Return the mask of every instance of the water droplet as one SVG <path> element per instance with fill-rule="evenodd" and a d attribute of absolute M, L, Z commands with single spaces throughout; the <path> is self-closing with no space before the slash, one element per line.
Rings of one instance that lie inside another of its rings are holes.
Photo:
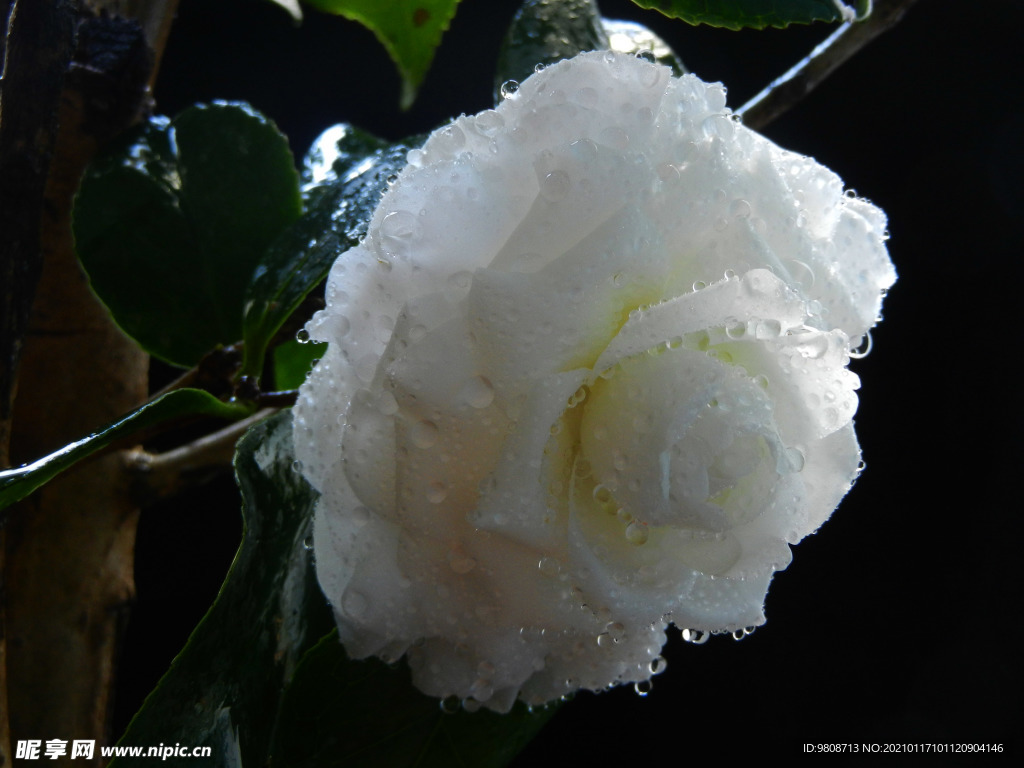
<path fill-rule="evenodd" d="M 729 322 L 727 320 L 726 331 L 726 335 L 731 339 L 741 339 L 746 333 L 746 323 L 736 320 Z"/>
<path fill-rule="evenodd" d="M 735 199 L 730 205 L 729 213 L 734 217 L 744 219 L 749 218 L 751 211 L 751 207 L 748 201 L 741 199 Z"/>
<path fill-rule="evenodd" d="M 815 282 L 815 274 L 812 268 L 804 262 L 799 260 L 790 260 L 786 265 L 794 282 L 802 289 L 806 291 L 812 288 Z"/>
<path fill-rule="evenodd" d="M 383 237 L 388 238 L 407 239 L 414 236 L 418 227 L 418 220 L 416 216 L 409 211 L 399 210 L 388 213 L 383 219 L 380 226 L 380 232 Z"/>
<path fill-rule="evenodd" d="M 504 118 L 497 112 L 493 110 L 487 110 L 477 115 L 475 119 L 476 129 L 485 136 L 490 137 L 496 135 L 504 126 Z"/>
<path fill-rule="evenodd" d="M 499 90 L 502 98 L 507 99 L 513 98 L 517 93 L 520 86 L 519 82 L 513 79 L 509 79 L 502 83 Z"/>
<path fill-rule="evenodd" d="M 432 422 L 424 420 L 418 422 L 412 426 L 409 432 L 410 441 L 418 448 L 430 448 L 438 441 L 439 435 L 436 425 Z"/>
<path fill-rule="evenodd" d="M 365 617 L 368 607 L 368 601 L 362 593 L 348 588 L 343 595 L 341 606 L 344 612 L 354 619 L 358 620 Z"/>
<path fill-rule="evenodd" d="M 301 461 L 297 460 L 292 462 L 291 467 L 293 471 L 297 473 L 301 473 L 303 469 L 303 465 Z"/>
<path fill-rule="evenodd" d="M 474 570 L 477 564 L 474 558 L 461 554 L 454 554 L 450 556 L 449 565 L 456 574 L 464 575 Z"/>
<path fill-rule="evenodd" d="M 595 106 L 598 100 L 598 93 L 594 88 L 588 86 L 578 89 L 576 95 L 577 103 L 586 108 L 591 108 Z"/>
<path fill-rule="evenodd" d="M 376 407 L 379 413 L 386 416 L 393 415 L 399 410 L 399 406 L 395 397 L 391 392 L 385 391 L 379 396 Z"/>
<path fill-rule="evenodd" d="M 448 288 L 454 291 L 466 291 L 471 287 L 472 281 L 472 274 L 467 271 L 461 271 L 450 275 L 447 281 Z"/>
<path fill-rule="evenodd" d="M 791 447 L 785 453 L 794 472 L 798 472 L 802 471 L 806 461 L 804 453 L 799 448 Z"/>
<path fill-rule="evenodd" d="M 442 712 L 447 715 L 454 714 L 458 712 L 462 703 L 458 697 L 453 695 L 444 698 L 440 700 L 440 708 Z"/>
<path fill-rule="evenodd" d="M 857 359 L 861 359 L 867 356 L 872 349 L 873 343 L 870 331 L 869 330 L 856 346 L 856 347 L 850 350 L 849 355 L 852 358 Z"/>
<path fill-rule="evenodd" d="M 571 188 L 571 180 L 569 176 L 565 171 L 560 170 L 556 170 L 547 174 L 543 180 L 541 186 L 541 191 L 545 198 L 551 201 L 557 201 L 562 199 L 567 195 Z"/>
<path fill-rule="evenodd" d="M 310 340 L 310 335 L 309 331 L 305 328 L 301 328 L 296 334 L 296 341 L 301 344 L 307 344 Z"/>
<path fill-rule="evenodd" d="M 598 137 L 601 143 L 611 148 L 619 151 L 623 151 L 629 147 L 629 135 L 624 129 L 614 126 L 608 126 L 601 130 Z"/>
<path fill-rule="evenodd" d="M 663 673 L 667 667 L 667 661 L 660 655 L 652 659 L 650 663 L 649 668 L 651 675 L 658 675 Z"/>
<path fill-rule="evenodd" d="M 599 154 L 596 145 L 591 139 L 583 138 L 571 143 L 569 147 L 575 158 L 583 162 L 589 162 L 595 160 Z"/>
<path fill-rule="evenodd" d="M 370 521 L 370 510 L 364 506 L 357 506 L 352 512 L 352 521 L 357 527 L 361 527 Z"/>
<path fill-rule="evenodd" d="M 680 177 L 679 169 L 674 165 L 670 163 L 662 163 L 657 166 L 656 172 L 660 180 L 667 184 L 671 184 L 677 182 Z"/>
<path fill-rule="evenodd" d="M 681 636 L 684 641 L 689 643 L 698 645 L 706 643 L 710 637 L 710 633 L 704 631 L 693 629 L 685 628 L 681 630 Z"/>
<path fill-rule="evenodd" d="M 780 321 L 774 319 L 760 320 L 755 329 L 755 337 L 761 340 L 765 340 L 777 338 L 781 333 L 781 325 Z"/>
<path fill-rule="evenodd" d="M 558 560 L 552 557 L 543 557 L 538 562 L 538 568 L 543 575 L 550 578 L 557 576 L 559 572 L 560 568 Z"/>
<path fill-rule="evenodd" d="M 448 488 L 443 484 L 439 482 L 432 482 L 428 487 L 426 493 L 426 497 L 429 502 L 433 504 L 439 504 L 448 496 Z"/>
<path fill-rule="evenodd" d="M 486 408 L 491 405 L 495 397 L 495 393 L 493 387 L 488 379 L 480 375 L 469 380 L 462 388 L 460 394 L 460 398 L 472 408 L 481 409 Z"/>
<path fill-rule="evenodd" d="M 634 687 L 636 694 L 642 697 L 646 697 L 651 691 L 653 687 L 653 683 L 649 680 L 635 682 Z"/>
<path fill-rule="evenodd" d="M 625 535 L 628 542 L 633 545 L 638 546 L 645 544 L 648 541 L 649 535 L 647 524 L 634 520 L 626 527 Z"/>
<path fill-rule="evenodd" d="M 307 536 L 303 541 L 303 548 L 307 551 L 313 550 L 313 536 Z"/>

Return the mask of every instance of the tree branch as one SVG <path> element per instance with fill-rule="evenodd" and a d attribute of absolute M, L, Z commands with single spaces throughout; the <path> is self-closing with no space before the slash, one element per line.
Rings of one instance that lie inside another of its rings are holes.
<path fill-rule="evenodd" d="M 0 48 L 3 60 L 0 81 L 0 232 L 4 232 L 0 242 L 0 466 L 8 466 L 13 402 L 16 389 L 16 375 L 32 301 L 42 269 L 42 253 L 40 245 L 41 210 L 57 132 L 58 105 L 66 71 L 74 49 L 75 3 L 66 0 L 52 3 L 22 2 L 13 5 Z M 0 528 L 0 767 L 14 763 L 10 748 L 9 719 L 5 560 L 6 532 Z"/>
<path fill-rule="evenodd" d="M 756 130 L 763 128 L 798 103 L 841 65 L 878 36 L 898 23 L 906 12 L 917 0 L 876 0 L 872 14 L 860 22 L 845 22 L 805 58 L 737 110 L 745 125 Z"/>
<path fill-rule="evenodd" d="M 217 474 L 231 467 L 237 440 L 254 424 L 277 412 L 275 408 L 266 408 L 249 417 L 173 450 L 158 454 L 153 454 L 141 449 L 124 453 L 125 468 L 133 475 L 132 495 L 136 502 L 141 506 L 172 496 L 190 487 L 203 484 Z"/>

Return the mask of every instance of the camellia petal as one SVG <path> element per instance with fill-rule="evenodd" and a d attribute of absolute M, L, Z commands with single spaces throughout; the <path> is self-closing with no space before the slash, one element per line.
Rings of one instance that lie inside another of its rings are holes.
<path fill-rule="evenodd" d="M 885 215 L 868 202 L 845 193 L 840 178 L 812 160 L 780 149 L 733 120 L 722 88 L 631 56 L 592 52 L 541 70 L 494 110 L 457 119 L 431 136 L 384 196 L 361 245 L 340 256 L 328 279 L 327 306 L 306 326 L 311 338 L 330 344 L 301 391 L 294 417 L 296 450 L 306 475 L 322 495 L 315 525 L 316 568 L 351 656 L 407 657 L 417 686 L 435 697 L 454 696 L 506 712 L 517 698 L 538 705 L 580 688 L 595 690 L 648 679 L 658 668 L 667 625 L 706 632 L 739 631 L 764 622 L 763 603 L 772 574 L 790 562 L 790 546 L 823 524 L 857 477 L 860 455 L 852 424 L 859 381 L 847 368 L 851 346 L 873 326 L 895 274 L 885 248 Z"/>

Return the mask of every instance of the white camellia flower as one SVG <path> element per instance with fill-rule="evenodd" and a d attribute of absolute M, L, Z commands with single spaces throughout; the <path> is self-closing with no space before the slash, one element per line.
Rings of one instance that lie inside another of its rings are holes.
<path fill-rule="evenodd" d="M 885 215 L 868 202 L 844 194 L 840 178 L 812 160 L 783 150 L 733 120 L 722 88 L 634 57 L 590 52 L 536 73 L 494 110 L 459 119 L 430 136 L 380 202 L 363 243 L 339 257 L 328 280 L 327 305 L 308 325 L 310 337 L 330 344 L 301 391 L 294 415 L 295 446 L 308 478 L 321 493 L 314 533 L 317 571 L 351 656 L 408 657 L 416 686 L 433 696 L 456 696 L 504 712 L 519 698 L 534 705 L 574 691 L 647 680 L 658 668 L 667 625 L 708 632 L 737 631 L 764 623 L 763 600 L 773 572 L 787 566 L 792 545 L 825 522 L 857 475 L 860 457 L 852 423 L 858 378 L 846 369 L 851 349 L 877 320 L 883 292 L 896 278 L 884 244 Z"/>

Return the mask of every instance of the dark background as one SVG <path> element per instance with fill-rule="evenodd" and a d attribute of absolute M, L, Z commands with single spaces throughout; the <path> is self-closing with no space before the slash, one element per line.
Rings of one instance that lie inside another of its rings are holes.
<path fill-rule="evenodd" d="M 899 281 L 888 296 L 872 353 L 852 366 L 864 382 L 856 423 L 868 469 L 829 523 L 796 548 L 793 565 L 775 578 L 767 600 L 768 623 L 740 643 L 721 636 L 702 646 L 687 646 L 674 635 L 665 652 L 669 666 L 645 699 L 626 689 L 598 696 L 579 694 L 520 757 L 516 766 L 557 765 L 570 756 L 584 765 L 671 759 L 678 761 L 797 756 L 806 742 L 937 742 L 1002 743 L 1016 753 L 1020 592 L 1018 523 L 1021 513 L 1020 316 L 1024 243 L 1020 218 L 1024 104 L 1013 63 L 1019 61 L 1024 8 L 1013 0 L 971 3 L 921 0 L 896 29 L 874 43 L 764 133 L 787 148 L 815 157 L 888 212 Z M 247 100 L 278 123 L 300 157 L 316 134 L 335 122 L 348 121 L 390 139 L 427 131 L 454 115 L 491 107 L 493 68 L 500 39 L 518 3 L 513 0 L 464 0 L 413 109 L 398 111 L 399 82 L 393 66 L 369 32 L 350 22 L 312 13 L 297 27 L 283 10 L 259 0 L 183 0 L 155 92 L 159 110 L 170 115 L 196 101 Z M 138 544 L 138 604 L 129 625 L 116 718 L 120 729 L 158 679 L 214 596 L 236 547 L 241 527 L 228 482 L 182 503 L 145 512 Z M 623 2 L 601 2 L 605 16 L 642 20 L 668 39 L 696 75 L 725 82 L 735 108 L 804 55 L 830 31 L 824 26 L 738 33 L 688 26 Z"/>

